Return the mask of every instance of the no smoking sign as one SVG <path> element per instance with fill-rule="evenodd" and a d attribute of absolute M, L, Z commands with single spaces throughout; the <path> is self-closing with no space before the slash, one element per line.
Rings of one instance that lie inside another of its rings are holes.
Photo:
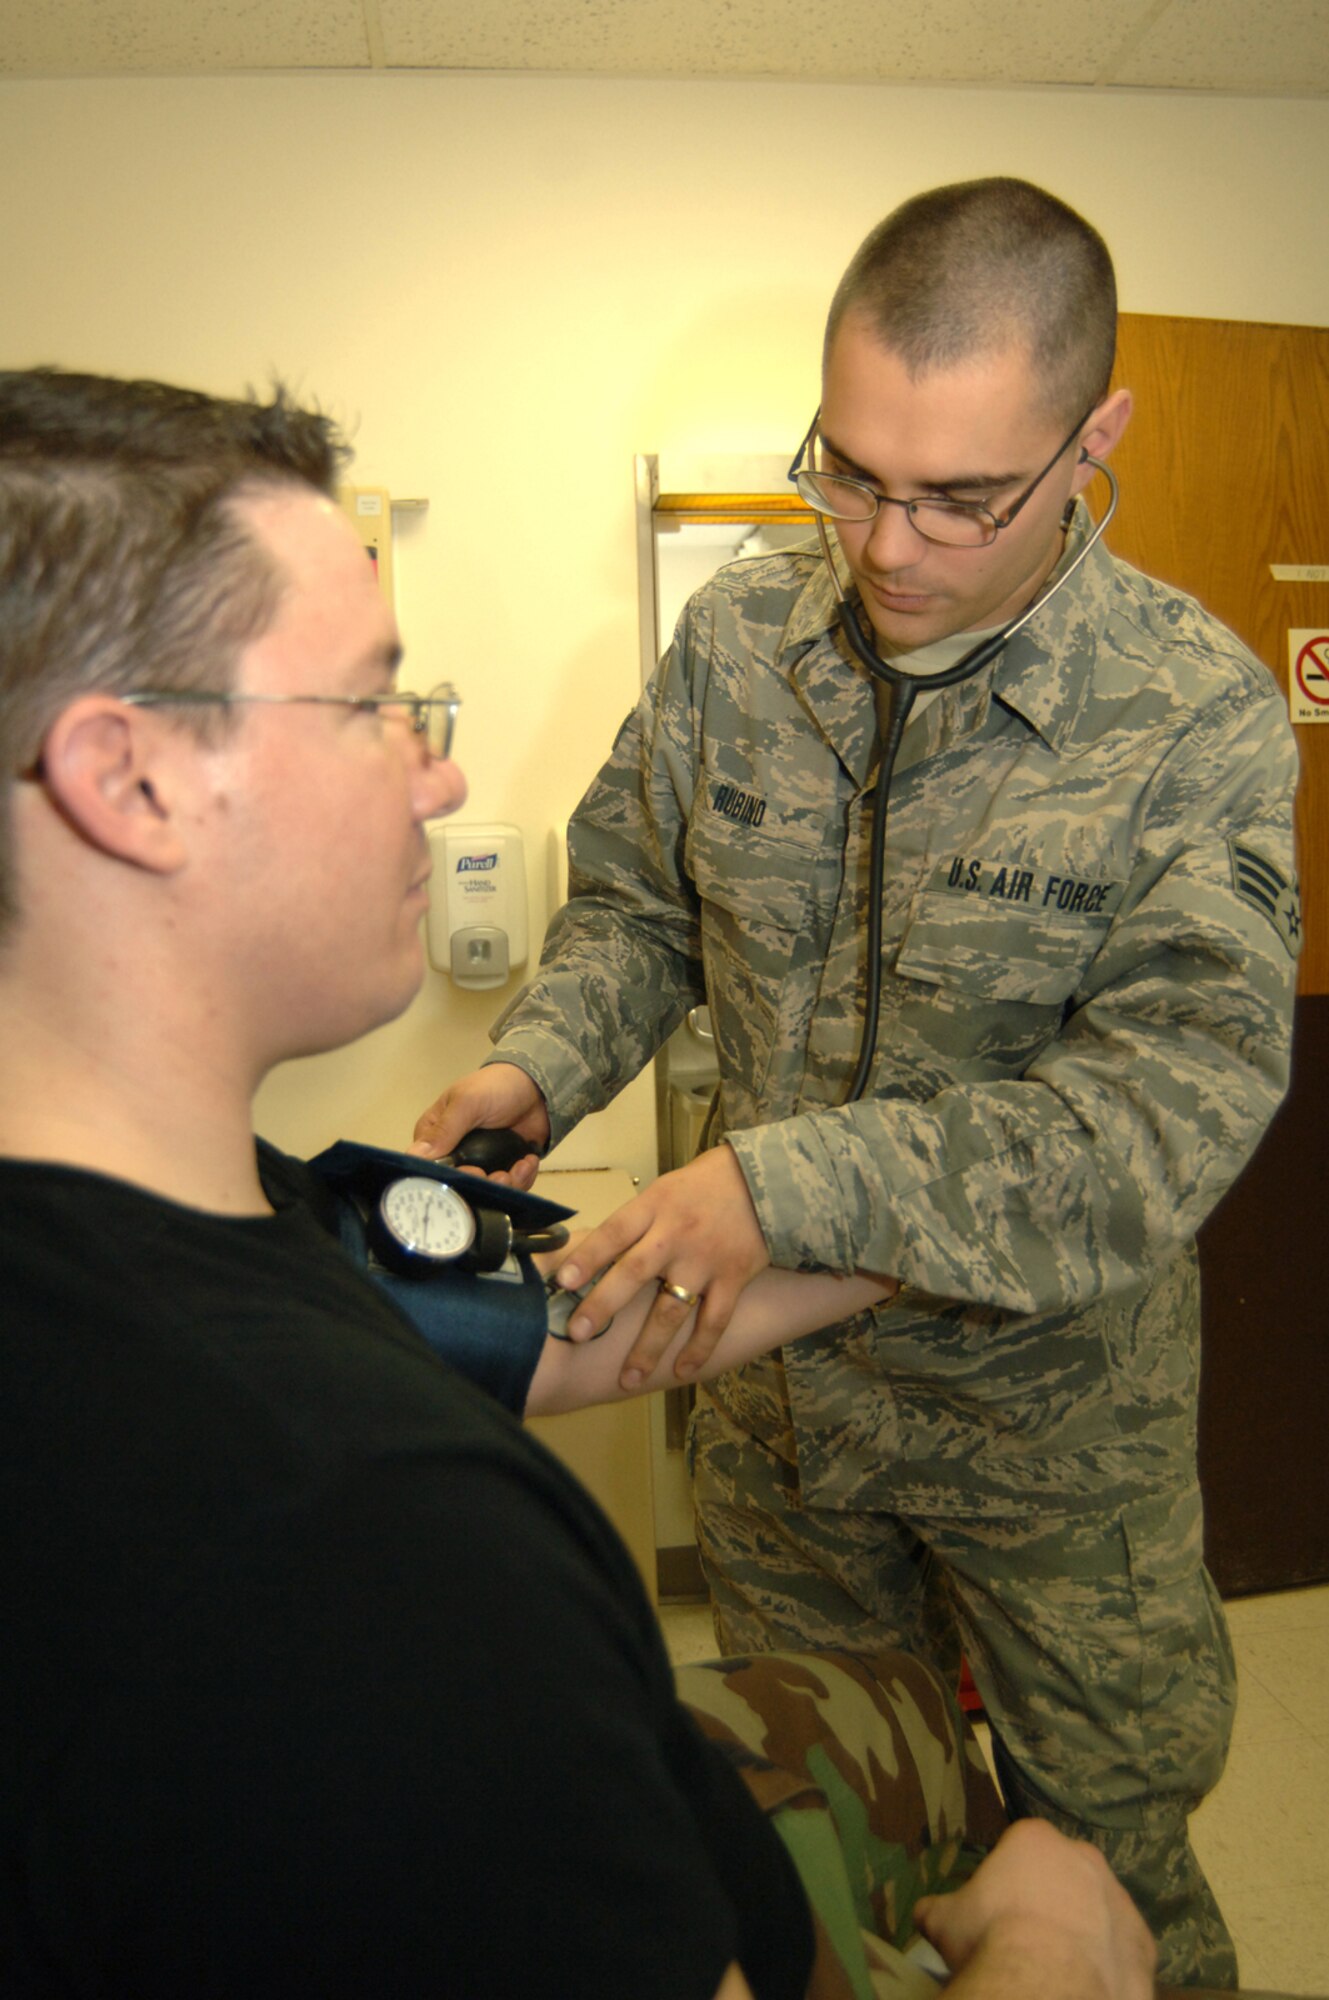
<path fill-rule="evenodd" d="M 1288 634 L 1290 715 L 1293 722 L 1299 724 L 1329 723 L 1329 629 L 1290 629 Z"/>

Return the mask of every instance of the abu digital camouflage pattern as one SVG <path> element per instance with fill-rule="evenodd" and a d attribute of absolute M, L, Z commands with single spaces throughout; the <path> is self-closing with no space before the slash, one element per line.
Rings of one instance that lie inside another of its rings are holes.
<path fill-rule="evenodd" d="M 1011 1812 L 1034 1814 L 1099 1847 L 1148 1920 L 1158 1942 L 1163 1977 L 1222 1986 L 1236 1981 L 1231 1941 L 1188 1839 L 1186 1818 L 1221 1775 L 1231 1731 L 1235 1696 L 1233 1660 L 1221 1606 L 1201 1561 L 1201 1507 L 1193 1475 L 1166 1492 L 1121 1491 L 1127 1451 L 1111 1473 L 1091 1455 L 1036 1459 L 1024 1487 L 978 1513 L 960 1481 L 928 1511 L 843 1513 L 803 1503 L 791 1434 L 773 1397 L 763 1409 L 768 1428 L 753 1435 L 703 1399 L 692 1431 L 699 1547 L 712 1591 L 718 1644 L 723 1653 L 823 1647 L 906 1648 L 954 1685 L 962 1646 L 991 1721 Z M 1098 1473 L 1106 1477 L 1102 1500 L 1092 1489 Z"/>
<path fill-rule="evenodd" d="M 898 1652 L 867 1655 L 766 1653 L 678 1667 L 675 1677 L 680 1698 L 708 1737 L 726 1749 L 757 1801 L 773 1819 L 795 1860 L 822 1933 L 808 2000 L 907 2000 L 936 1991 L 935 1983 L 909 1964 L 913 1906 L 921 1895 L 957 1889 L 1000 1836 L 1006 1820 L 980 1751 L 952 1698 L 918 1661 Z"/>
<path fill-rule="evenodd" d="M 694 1003 L 709 1002 L 722 1078 L 707 1142 L 726 1136 L 739 1159 L 775 1264 L 892 1273 L 903 1289 L 873 1313 L 719 1380 L 711 1393 L 735 1436 L 782 1436 L 803 1513 L 823 1526 L 832 1576 L 860 1515 L 901 1515 L 937 1534 L 946 1520 L 1015 1553 L 1037 1510 L 1121 1551 L 1120 1507 L 1151 1502 L 1159 1545 L 1137 1552 L 1142 1575 L 1187 1565 L 1189 1603 L 1138 1590 L 1138 1617 L 1165 1616 L 1180 1649 L 1202 1613 L 1193 1445 L 1199 1325 L 1193 1233 L 1244 1165 L 1286 1087 L 1298 928 L 1292 831 L 1297 752 L 1271 674 L 1204 609 L 1099 548 L 988 670 L 935 696 L 905 731 L 890 795 L 877 1056 L 864 1100 L 842 1105 L 859 1044 L 876 712 L 871 688 L 834 629 L 834 599 L 820 557 L 799 552 L 732 565 L 693 598 L 660 668 L 574 818 L 569 837 L 573 899 L 551 926 L 540 973 L 495 1028 L 499 1055 L 524 1067 L 546 1093 L 555 1140 L 629 1081 Z M 1029 1782 L 1047 1797 L 1073 1793 L 1086 1821 L 1115 1777 L 1103 1748 L 1070 1747 L 1078 1717 L 1094 1723 L 1095 1685 L 1065 1660 L 1072 1701 Z M 1194 1686 L 1141 1670 L 1140 1713 L 1189 1746 Z M 1180 1802 L 1221 1765 L 1222 1734 L 1202 1702 L 1210 1744 L 1195 1766 L 1145 1779 Z M 1167 1977 L 1213 1957 L 1194 1911 L 1161 1940 Z M 1037 1621 L 1061 1586 L 1030 1574 L 1026 1605 Z M 712 1563 L 748 1561 L 741 1535 L 726 1557 L 713 1536 Z M 1156 1846 L 1166 1852 L 1185 1820 L 1176 1807 Z M 1062 1644 L 1065 1624 L 1048 1612 L 1048 1642 Z"/>
<path fill-rule="evenodd" d="M 528 1069 L 546 1093 L 556 1140 L 634 1076 L 693 1003 L 709 1002 L 723 1079 L 714 1131 L 735 1146 L 776 1264 L 886 1270 L 924 1293 L 1026 1313 L 1069 1308 L 1133 1282 L 1177 1252 L 1250 1154 L 1286 1084 L 1293 971 L 1285 922 L 1235 884 L 1229 841 L 1255 852 L 1290 886 L 1296 754 L 1283 703 L 1268 671 L 1203 609 L 1097 548 L 1065 590 L 972 682 L 942 691 L 905 734 L 890 800 L 878 1054 L 866 1101 L 839 1109 L 858 1047 L 875 707 L 862 670 L 844 656 L 821 558 L 794 553 L 730 566 L 690 602 L 668 655 L 574 818 L 569 838 L 573 899 L 551 927 L 540 972 L 495 1026 L 501 1054 Z"/>

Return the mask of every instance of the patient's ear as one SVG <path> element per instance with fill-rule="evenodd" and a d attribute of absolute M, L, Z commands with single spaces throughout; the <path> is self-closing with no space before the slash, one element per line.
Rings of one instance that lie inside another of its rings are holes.
<path fill-rule="evenodd" d="M 197 751 L 193 738 L 144 710 L 133 708 L 107 694 L 91 693 L 75 700 L 57 718 L 44 742 L 41 765 L 47 791 L 69 825 L 94 847 L 154 873 L 174 873 L 183 866 L 187 855 L 180 812 L 184 758 Z"/>

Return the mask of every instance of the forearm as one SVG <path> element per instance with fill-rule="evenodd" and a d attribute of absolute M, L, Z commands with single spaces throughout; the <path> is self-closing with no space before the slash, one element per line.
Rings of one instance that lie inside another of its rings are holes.
<path fill-rule="evenodd" d="M 668 955 L 647 959 L 598 925 L 573 940 L 571 907 L 546 948 L 550 960 L 492 1027 L 493 1061 L 512 1062 L 535 1081 L 549 1110 L 552 1144 L 557 1144 L 584 1116 L 604 1108 L 642 1069 L 701 995 L 685 983 L 687 972 Z"/>
<path fill-rule="evenodd" d="M 877 1098 L 726 1134 L 738 1157 L 774 1264 L 888 1269 L 917 1289 L 1025 1312 L 1069 1309 L 1121 1287 L 1176 1254 L 1239 1173 L 1286 1089 L 1295 970 L 1291 812 L 1296 750 L 1264 702 L 1217 705 L 1177 738 L 1140 793 L 1110 917 L 1089 954 L 1041 909 L 1020 926 L 942 884 L 928 889 L 890 973 L 901 1057 L 885 1045 Z M 925 1099 L 912 1095 L 920 1075 L 943 1079 Z"/>
<path fill-rule="evenodd" d="M 1287 1086 L 1293 967 L 1277 940 L 1223 933 L 1219 924 L 1182 926 L 1179 890 L 1168 908 L 1125 921 L 1096 960 L 1078 1004 L 1019 1076 L 953 1084 L 922 1103 L 896 1095 L 729 1133 L 774 1263 L 790 1267 L 813 1259 L 833 1269 L 882 1268 L 921 1290 L 1025 1313 L 1072 1308 L 1137 1281 L 1141 1270 L 1167 1261 L 1189 1239 L 1244 1166 Z"/>
<path fill-rule="evenodd" d="M 1021 1313 L 1072 1308 L 1137 1281 L 1141 1269 L 1167 1261 L 1186 1243 L 1246 1163 L 1286 1087 L 1287 1022 L 1272 1013 L 1264 1036 L 1241 1038 L 1197 1021 L 1140 1021 L 1121 1008 L 1089 1004 L 1021 1078 L 976 1085 L 958 1084 L 923 1104 L 896 1098 L 819 1112 L 726 1136 L 739 1161 L 773 1261 L 788 1268 L 813 1259 L 833 1269 L 880 1268 L 933 1295 L 976 1300 Z M 1198 1011 L 1204 997 L 1193 984 L 1184 994 Z"/>
<path fill-rule="evenodd" d="M 870 1308 L 893 1292 L 893 1282 L 859 1274 L 847 1277 L 766 1270 L 745 1288 L 729 1324 L 695 1379 L 705 1381 L 764 1352 Z M 640 1385 L 629 1391 L 621 1386 L 618 1375 L 657 1295 L 655 1286 L 645 1286 L 615 1316 L 605 1335 L 586 1344 L 547 1339 L 526 1403 L 527 1415 L 548 1415 L 679 1385 L 673 1367 L 695 1323 L 696 1311 L 688 1313 L 671 1344 Z M 554 1253 L 544 1261 L 551 1266 L 568 1252 Z"/>
<path fill-rule="evenodd" d="M 537 974 L 493 1025 L 498 1054 L 526 1069 L 538 1082 L 550 1109 L 555 1143 L 586 1113 L 601 1108 L 643 1068 L 692 1006 L 704 1002 L 697 896 L 681 865 L 690 783 L 686 760 L 658 713 L 659 688 L 646 692 L 572 818 L 568 833 L 570 898 L 550 924 Z"/>

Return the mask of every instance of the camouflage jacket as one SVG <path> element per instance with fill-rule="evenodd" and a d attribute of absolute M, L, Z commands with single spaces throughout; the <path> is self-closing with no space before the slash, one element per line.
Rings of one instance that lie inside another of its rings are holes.
<path fill-rule="evenodd" d="M 578 809 L 569 834 L 572 898 L 550 929 L 540 972 L 494 1028 L 499 1056 L 527 1068 L 546 1094 L 556 1139 L 633 1076 L 696 1002 L 710 1003 L 723 1082 L 713 1132 L 735 1148 L 776 1265 L 879 1269 L 937 1300 L 974 1301 L 1016 1315 L 1059 1313 L 1142 1285 L 1180 1250 L 1247 1159 L 1286 1087 L 1299 918 L 1293 869 L 1294 738 L 1270 672 L 1200 605 L 1110 556 L 1100 544 L 1062 592 L 974 680 L 942 692 L 906 731 L 890 792 L 878 1053 L 864 1100 L 843 1106 L 860 1038 L 868 842 L 876 736 L 873 694 L 835 627 L 833 599 L 820 557 L 796 552 L 731 565 L 693 597 L 657 673 Z"/>

